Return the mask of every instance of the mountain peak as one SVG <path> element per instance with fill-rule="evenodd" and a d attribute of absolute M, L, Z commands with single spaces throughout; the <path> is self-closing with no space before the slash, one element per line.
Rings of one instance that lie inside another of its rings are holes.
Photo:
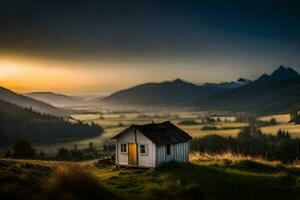
<path fill-rule="evenodd" d="M 237 79 L 237 82 L 244 83 L 248 83 L 252 81 L 249 79 L 244 78 L 240 77 L 242 78 Z"/>
<path fill-rule="evenodd" d="M 181 79 L 178 78 L 170 82 L 167 82 L 175 85 L 181 85 L 179 86 L 184 85 L 195 85 L 193 83 L 185 81 Z"/>
<path fill-rule="evenodd" d="M 285 67 L 282 65 L 274 71 L 270 76 L 271 79 L 274 80 L 285 80 L 291 78 L 297 77 L 299 76 L 298 71 L 297 73 L 294 69 L 287 67 Z"/>
<path fill-rule="evenodd" d="M 183 79 L 178 78 L 173 81 L 171 82 L 176 83 L 186 83 L 186 81 L 181 80 Z"/>

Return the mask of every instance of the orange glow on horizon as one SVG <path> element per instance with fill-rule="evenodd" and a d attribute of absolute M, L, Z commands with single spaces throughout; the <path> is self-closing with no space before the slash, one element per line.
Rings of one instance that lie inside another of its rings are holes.
<path fill-rule="evenodd" d="M 0 59 L 0 86 L 22 93 L 34 91 L 49 91 L 73 93 L 85 93 L 96 92 L 97 88 L 99 88 L 99 93 L 104 92 L 109 80 L 113 80 L 112 74 L 104 69 L 100 73 L 93 69 L 86 69 L 78 67 L 70 67 L 69 64 L 56 62 L 29 60 L 21 60 L 17 58 L 11 59 Z"/>
<path fill-rule="evenodd" d="M 47 58 L 2 54 L 0 51 L 0 86 L 7 88 L 20 93 L 43 91 L 47 91 L 70 94 L 97 94 L 105 95 L 140 84 L 151 82 L 160 82 L 179 78 L 191 82 L 197 83 L 225 81 L 224 76 L 228 68 L 224 63 L 220 64 L 216 63 L 203 63 L 200 68 L 197 64 L 192 64 L 174 61 L 175 62 L 152 62 L 132 60 L 128 61 L 117 60 L 102 60 L 99 58 L 85 60 L 75 57 L 71 60 L 66 59 L 64 60 L 59 59 L 57 60 Z M 227 78 L 232 81 L 238 76 L 238 70 L 231 70 L 236 73 L 231 73 L 232 78 Z M 221 68 L 213 68 L 214 65 L 219 66 L 224 66 Z M 211 77 L 214 81 L 210 81 Z"/>

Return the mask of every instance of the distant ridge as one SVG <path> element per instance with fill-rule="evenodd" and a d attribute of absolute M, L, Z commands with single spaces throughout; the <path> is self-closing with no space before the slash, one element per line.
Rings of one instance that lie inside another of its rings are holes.
<path fill-rule="evenodd" d="M 210 110 L 210 109 L 219 110 L 237 111 L 258 112 L 269 113 L 286 112 L 290 110 L 295 108 L 299 108 L 300 104 L 300 77 L 298 73 L 291 68 L 280 66 L 269 75 L 265 74 L 261 76 L 256 80 L 242 87 L 232 90 L 226 92 L 221 94 L 209 97 L 205 99 L 199 100 L 196 106 L 201 109 Z"/>
<path fill-rule="evenodd" d="M 102 101 L 109 104 L 120 103 L 124 105 L 138 105 L 145 106 L 143 105 L 154 106 L 169 103 L 167 104 L 172 105 L 177 104 L 175 105 L 185 104 L 184 99 L 192 96 L 196 93 L 202 94 L 199 91 L 199 86 L 179 79 L 177 79 L 173 81 L 167 81 L 159 83 L 147 83 L 136 86 L 128 89 L 122 90 L 111 95 L 103 99 Z"/>
<path fill-rule="evenodd" d="M 74 105 L 78 105 L 82 104 L 85 100 L 84 98 L 72 96 L 62 95 L 64 94 L 59 94 L 51 92 L 30 92 L 32 93 L 28 93 L 24 94 L 24 95 L 37 100 L 42 101 L 48 104 L 50 104 L 57 107 L 62 107 Z"/>
<path fill-rule="evenodd" d="M 286 80 L 295 78 L 299 77 L 298 71 L 297 73 L 294 69 L 287 67 L 285 67 L 281 65 L 278 69 L 274 70 L 271 75 L 264 74 L 256 80 L 259 81 L 275 81 Z"/>
<path fill-rule="evenodd" d="M 197 85 L 180 79 L 176 79 L 172 81 L 166 81 L 158 83 L 147 83 L 143 84 L 127 89 L 119 91 L 103 99 L 101 102 L 103 102 L 107 105 L 117 105 L 139 107 L 137 106 L 157 107 L 182 107 L 189 106 L 197 99 L 203 98 L 223 92 L 230 89 L 240 87 L 249 82 L 231 82 L 227 83 L 213 84 L 207 83 L 203 85 Z"/>
<path fill-rule="evenodd" d="M 218 83 L 208 83 L 201 85 L 197 85 L 178 79 L 171 81 L 167 81 L 159 83 L 146 83 L 114 93 L 101 101 L 105 105 L 116 105 L 129 107 L 148 108 L 150 107 L 156 109 L 176 107 L 203 110 L 236 111 L 240 112 L 244 111 L 251 112 L 262 112 L 266 113 L 285 112 L 291 109 L 300 107 L 300 77 L 297 71 L 289 67 L 280 66 L 269 75 L 264 74 L 257 79 L 253 81 L 244 78 L 240 78 L 236 81 L 232 82 Z"/>
<path fill-rule="evenodd" d="M 14 104 L 20 106 L 24 108 L 30 108 L 35 111 L 52 115 L 57 116 L 64 116 L 68 115 L 68 114 L 67 110 L 59 109 L 46 103 L 18 94 L 12 91 L 2 87 L 0 87 L 0 99 L 9 103 Z"/>

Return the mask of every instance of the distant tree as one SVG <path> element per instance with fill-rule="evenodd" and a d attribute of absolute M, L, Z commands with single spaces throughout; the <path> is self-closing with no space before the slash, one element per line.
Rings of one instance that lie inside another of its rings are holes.
<path fill-rule="evenodd" d="M 62 147 L 62 148 L 59 149 L 56 155 L 56 159 L 59 160 L 71 160 L 72 158 L 71 152 L 67 149 Z"/>
<path fill-rule="evenodd" d="M 102 147 L 103 152 L 106 154 L 108 154 L 109 148 L 108 149 L 108 144 L 103 144 Z"/>
<path fill-rule="evenodd" d="M 288 131 L 285 131 L 281 129 L 279 129 L 276 135 L 277 138 L 282 139 L 290 139 L 290 136 Z"/>
<path fill-rule="evenodd" d="M 247 155 L 254 156 L 260 156 L 266 159 L 271 160 L 279 160 L 283 162 L 288 163 L 299 160 L 300 154 L 300 138 L 291 138 L 289 132 L 284 130 L 278 130 L 276 135 L 267 134 L 263 134 L 260 130 L 258 126 L 244 127 L 236 137 L 225 137 L 214 135 L 210 135 L 199 138 L 193 139 L 191 143 L 191 149 L 195 151 L 206 152 L 221 152 L 229 150 L 234 153 Z"/>
<path fill-rule="evenodd" d="M 206 123 L 213 123 L 217 121 L 212 117 L 206 117 L 206 121 L 205 119 Z"/>
<path fill-rule="evenodd" d="M 39 154 L 39 159 L 44 160 L 45 159 L 45 155 L 44 151 L 40 151 Z"/>
<path fill-rule="evenodd" d="M 288 122 L 294 122 L 292 123 L 300 124 L 300 112 L 298 110 L 294 110 L 290 112 L 290 121 Z"/>
<path fill-rule="evenodd" d="M 9 158 L 13 157 L 12 156 L 12 153 L 10 149 L 7 149 L 5 152 L 4 157 Z"/>
<path fill-rule="evenodd" d="M 277 123 L 276 119 L 275 118 L 271 118 L 269 122 L 269 125 L 276 125 Z"/>
<path fill-rule="evenodd" d="M 71 151 L 72 159 L 75 160 L 83 160 L 84 158 L 83 152 L 77 149 L 77 146 L 76 143 Z"/>
<path fill-rule="evenodd" d="M 197 125 L 200 123 L 194 120 L 183 120 L 181 121 L 177 124 L 182 125 Z"/>
<path fill-rule="evenodd" d="M 31 143 L 28 142 L 24 140 L 19 140 L 15 142 L 13 149 L 13 157 L 16 158 L 24 158 L 28 159 L 30 158 L 34 158 L 36 155 L 35 149 L 31 147 Z"/>
<path fill-rule="evenodd" d="M 88 149 L 86 151 L 91 154 L 95 156 L 96 158 L 97 154 L 97 151 L 95 147 L 91 141 L 89 144 L 89 145 Z"/>

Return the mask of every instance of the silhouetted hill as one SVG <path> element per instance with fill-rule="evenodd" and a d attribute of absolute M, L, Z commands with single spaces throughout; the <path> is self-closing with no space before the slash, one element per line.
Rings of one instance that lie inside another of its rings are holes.
<path fill-rule="evenodd" d="M 86 100 L 85 99 L 80 97 L 70 96 L 59 94 L 58 94 L 51 92 L 34 92 L 30 93 L 26 93 L 25 95 L 29 97 L 37 100 L 42 101 L 57 107 L 61 107 L 77 105 L 84 104 L 82 103 Z"/>
<path fill-rule="evenodd" d="M 236 87 L 234 82 L 229 83 L 213 84 L 196 85 L 179 79 L 173 81 L 169 81 L 158 83 L 147 83 L 143 84 L 124 90 L 115 93 L 103 99 L 103 102 L 107 104 L 111 104 L 127 106 L 153 106 L 166 107 L 183 106 L 187 106 L 191 104 L 194 100 L 198 98 L 202 98 L 222 92 L 227 90 L 231 87 Z"/>
<path fill-rule="evenodd" d="M 278 69 L 274 70 L 272 74 L 270 75 L 264 74 L 255 81 L 277 81 L 293 79 L 299 77 L 299 74 L 293 69 L 288 67 L 280 66 Z"/>
<path fill-rule="evenodd" d="M 264 74 L 256 80 L 242 87 L 235 89 L 213 96 L 201 100 L 197 105 L 199 108 L 211 110 L 211 109 L 218 110 L 242 111 L 263 112 L 281 112 L 288 111 L 293 108 L 300 106 L 300 77 L 296 71 L 290 68 L 286 68 L 282 66 L 281 66 L 270 75 Z"/>
<path fill-rule="evenodd" d="M 4 101 L 0 100 L 0 146 L 9 145 L 18 139 L 22 139 L 27 140 L 33 142 L 46 142 L 53 141 L 59 139 L 86 137 L 97 136 L 103 132 L 102 128 L 96 125 L 89 125 L 80 123 L 71 123 L 66 121 L 61 118 L 53 116 L 41 114 L 34 112 L 30 109 L 25 109 L 15 105 L 8 103 Z"/>
<path fill-rule="evenodd" d="M 169 108 L 168 107 L 190 108 L 202 110 L 230 111 L 265 112 L 286 112 L 293 108 L 300 107 L 300 76 L 294 69 L 281 66 L 269 75 L 265 74 L 259 77 L 257 80 L 253 81 L 241 78 L 237 82 L 213 83 L 207 83 L 203 85 L 197 85 L 183 81 L 179 79 L 171 82 L 153 83 L 148 83 L 115 93 L 104 99 L 104 103 L 135 107 L 148 106 Z"/>
<path fill-rule="evenodd" d="M 27 97 L 16 93 L 12 91 L 2 87 L 0 87 L 0 99 L 7 102 L 26 108 L 30 108 L 30 107 L 34 110 L 38 112 L 45 113 L 57 116 L 65 116 L 69 113 L 68 112 L 67 110 L 59 109 L 46 103 Z"/>

